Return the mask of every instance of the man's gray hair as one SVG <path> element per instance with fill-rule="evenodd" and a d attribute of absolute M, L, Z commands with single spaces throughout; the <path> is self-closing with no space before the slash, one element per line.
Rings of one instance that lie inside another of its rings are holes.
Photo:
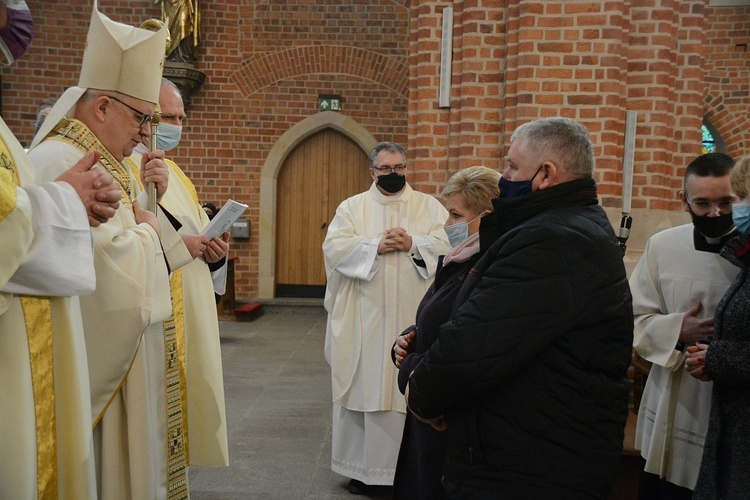
<path fill-rule="evenodd" d="M 375 161 L 377 156 L 381 151 L 385 151 L 393 153 L 399 154 L 403 157 L 404 161 L 404 165 L 406 165 L 407 157 L 405 149 L 400 145 L 396 143 L 392 142 L 381 142 L 375 146 L 369 154 L 369 158 L 370 168 L 376 167 Z"/>
<path fill-rule="evenodd" d="M 170 88 L 181 98 L 183 97 L 181 91 L 177 85 L 170 80 L 166 78 L 162 77 L 160 85 L 165 86 Z"/>
<path fill-rule="evenodd" d="M 37 111 L 37 120 L 35 126 L 34 135 L 36 135 L 40 129 L 44 122 L 47 116 L 57 101 L 57 98 L 45 98 L 40 104 Z"/>
<path fill-rule="evenodd" d="M 562 171 L 563 175 L 572 179 L 589 178 L 593 175 L 594 163 L 593 148 L 588 131 L 583 125 L 572 119 L 560 117 L 552 117 L 536 120 L 519 126 L 511 136 L 511 143 L 519 139 L 524 141 L 522 154 L 531 159 L 535 165 L 540 165 L 545 161 L 553 161 Z"/>

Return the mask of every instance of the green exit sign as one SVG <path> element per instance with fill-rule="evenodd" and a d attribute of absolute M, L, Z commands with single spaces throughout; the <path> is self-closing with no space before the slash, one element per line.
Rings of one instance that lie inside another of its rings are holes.
<path fill-rule="evenodd" d="M 341 111 L 341 102 L 342 100 L 341 95 L 319 95 L 319 111 Z"/>

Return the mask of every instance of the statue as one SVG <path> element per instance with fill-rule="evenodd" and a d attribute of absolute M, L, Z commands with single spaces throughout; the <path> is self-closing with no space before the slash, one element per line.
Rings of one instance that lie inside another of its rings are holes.
<path fill-rule="evenodd" d="M 160 20 L 156 19 L 149 19 L 140 24 L 139 28 L 148 30 L 156 32 L 162 29 L 164 22 Z M 169 54 L 169 50 L 171 45 L 171 35 L 169 31 L 167 31 L 166 35 L 165 57 Z"/>
<path fill-rule="evenodd" d="M 166 58 L 163 70 L 163 76 L 173 82 L 179 89 L 182 95 L 185 108 L 189 107 L 192 95 L 199 91 L 205 79 L 205 74 L 196 69 L 196 60 L 193 50 L 201 43 L 199 0 L 155 0 L 155 5 L 161 4 L 163 20 L 149 19 L 142 24 L 140 28 L 158 31 L 168 21 L 168 26 L 166 46 Z"/>
<path fill-rule="evenodd" d="M 168 29 L 171 39 L 167 52 L 167 61 L 170 61 L 195 65 L 196 61 L 193 50 L 201 43 L 200 30 L 200 15 L 199 0 L 155 0 L 156 5 L 162 4 L 162 20 L 169 23 Z"/>

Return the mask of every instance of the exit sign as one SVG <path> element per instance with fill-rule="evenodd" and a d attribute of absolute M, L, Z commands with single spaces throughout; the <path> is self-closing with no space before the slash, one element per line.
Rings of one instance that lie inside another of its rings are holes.
<path fill-rule="evenodd" d="M 342 100 L 341 95 L 319 95 L 319 111 L 341 111 L 341 102 Z"/>

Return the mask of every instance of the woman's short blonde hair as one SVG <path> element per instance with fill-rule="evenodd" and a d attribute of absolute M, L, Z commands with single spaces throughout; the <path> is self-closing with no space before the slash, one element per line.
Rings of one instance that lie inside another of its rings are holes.
<path fill-rule="evenodd" d="M 466 208 L 476 214 L 493 209 L 491 200 L 499 196 L 499 187 L 498 185 L 501 175 L 498 171 L 482 166 L 473 166 L 460 170 L 449 179 L 441 195 L 446 199 L 454 195 L 459 194 L 463 196 L 464 204 Z"/>
<path fill-rule="evenodd" d="M 750 156 L 745 156 L 736 162 L 731 174 L 731 183 L 732 189 L 737 196 L 742 199 L 747 199 L 750 192 Z"/>

